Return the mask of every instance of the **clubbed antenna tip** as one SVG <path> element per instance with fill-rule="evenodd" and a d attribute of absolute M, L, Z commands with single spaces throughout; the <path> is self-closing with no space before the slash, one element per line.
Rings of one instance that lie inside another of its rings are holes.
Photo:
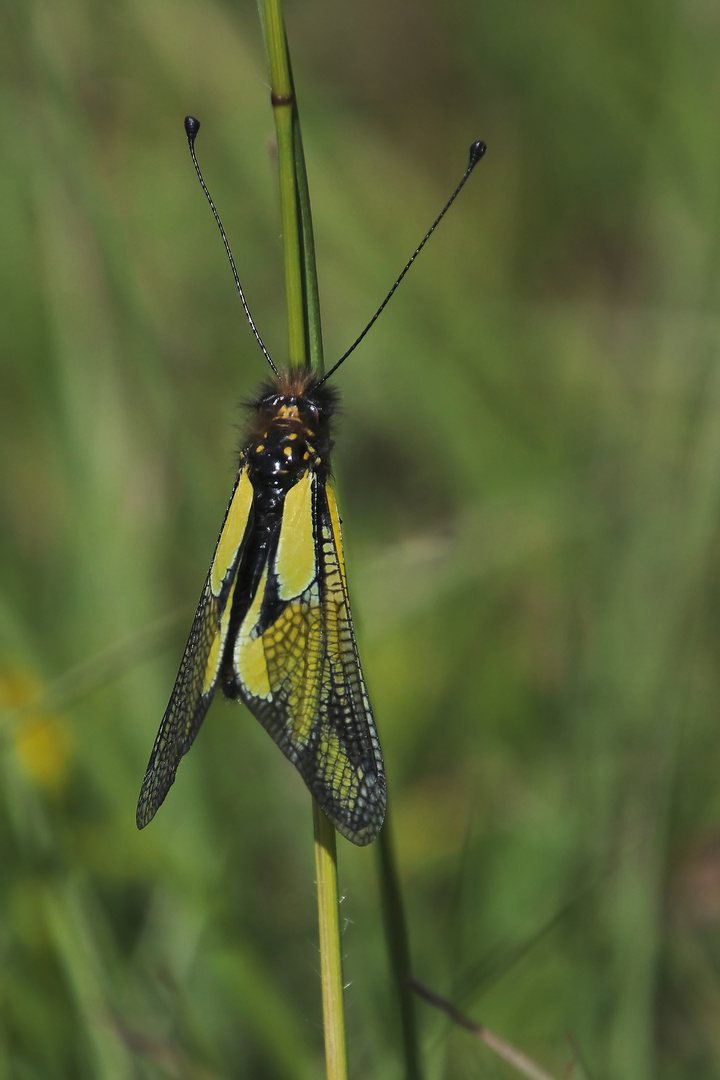
<path fill-rule="evenodd" d="M 473 168 L 484 155 L 487 147 L 484 141 L 477 141 L 470 146 L 469 155 L 469 167 Z M 193 118 L 187 118 L 186 123 L 190 120 Z"/>

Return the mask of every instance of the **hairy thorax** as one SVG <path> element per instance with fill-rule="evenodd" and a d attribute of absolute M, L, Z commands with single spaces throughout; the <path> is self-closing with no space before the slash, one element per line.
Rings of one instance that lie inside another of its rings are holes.
<path fill-rule="evenodd" d="M 249 477 L 255 490 L 257 510 L 269 514 L 278 507 L 288 490 L 295 485 L 308 470 L 318 472 L 324 479 L 329 473 L 329 456 L 331 447 L 330 422 L 334 407 L 334 394 L 323 386 L 318 387 L 314 378 L 305 373 L 289 373 L 263 388 L 259 397 L 251 406 L 254 414 L 250 437 L 242 456 L 247 463 Z"/>

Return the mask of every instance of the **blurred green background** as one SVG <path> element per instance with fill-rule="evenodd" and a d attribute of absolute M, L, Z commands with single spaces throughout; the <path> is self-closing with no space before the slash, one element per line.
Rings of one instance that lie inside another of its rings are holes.
<path fill-rule="evenodd" d="M 484 137 L 489 153 L 378 325 L 337 377 L 345 405 L 335 454 L 356 628 L 385 752 L 417 975 L 560 1077 L 643 1080 L 720 1076 L 720 393 L 717 230 L 720 205 L 720 9 L 706 0 L 606 0 L 585 4 L 293 0 L 287 13 L 313 199 L 327 356 L 337 358 L 364 325 L 465 168 L 467 146 Z M 284 293 L 267 77 L 256 10 L 238 0 L 9 1 L 2 13 L 0 508 L 0 1078 L 309 1078 L 323 1075 L 310 803 L 300 779 L 244 710 L 217 700 L 159 815 L 142 835 L 134 827 L 134 806 L 232 486 L 242 401 L 266 373 L 243 319 L 216 229 L 192 171 L 181 121 L 191 111 L 204 122 L 197 147 L 259 326 L 274 357 L 285 358 Z M 340 842 L 350 1059 L 354 1077 L 400 1077 L 399 1048 L 381 931 L 375 853 Z M 420 1004 L 429 1078 L 514 1076 L 486 1049 Z"/>

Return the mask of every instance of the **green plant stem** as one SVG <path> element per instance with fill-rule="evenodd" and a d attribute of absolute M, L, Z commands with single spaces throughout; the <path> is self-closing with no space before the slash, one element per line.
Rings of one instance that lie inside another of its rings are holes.
<path fill-rule="evenodd" d="M 281 0 L 261 0 L 260 10 L 270 69 L 272 101 L 276 124 L 284 251 L 290 366 L 307 366 L 309 357 L 314 370 L 320 375 L 324 369 L 310 204 L 301 134 L 282 10 Z M 313 799 L 313 815 L 319 922 L 319 940 L 327 1080 L 347 1080 L 343 1003 L 341 951 L 340 947 L 335 829 Z"/>
<path fill-rule="evenodd" d="M 295 155 L 295 171 L 300 217 L 302 248 L 302 270 L 305 293 L 305 310 L 307 321 L 306 327 L 311 368 L 320 376 L 324 371 L 324 361 L 318 287 L 311 208 L 305 160 L 298 112 L 296 107 L 293 117 L 293 139 Z"/>
<path fill-rule="evenodd" d="M 405 1061 L 405 1080 L 422 1080 L 422 1071 L 417 1028 L 415 1001 L 412 989 L 412 977 L 409 940 L 404 906 L 394 850 L 389 807 L 378 841 L 382 903 L 387 951 L 399 1009 Z"/>
<path fill-rule="evenodd" d="M 301 228 L 297 188 L 295 135 L 297 110 L 281 0 L 260 0 L 260 14 L 264 32 L 271 79 L 271 97 L 276 129 L 285 275 L 289 362 L 291 367 L 304 367 L 307 362 L 307 314 L 304 300 Z"/>
<path fill-rule="evenodd" d="M 347 1073 L 342 987 L 342 967 L 340 943 L 337 876 L 336 831 L 321 809 L 317 801 L 313 799 L 313 813 L 319 924 L 319 938 L 325 1041 L 326 1071 L 328 1080 L 345 1080 Z"/>

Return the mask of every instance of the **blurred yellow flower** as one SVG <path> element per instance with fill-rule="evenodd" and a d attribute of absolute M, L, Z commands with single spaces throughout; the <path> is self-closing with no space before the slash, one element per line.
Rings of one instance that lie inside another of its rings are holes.
<path fill-rule="evenodd" d="M 43 708 L 43 687 L 40 681 L 31 675 L 16 668 L 0 672 L 0 707 L 3 711 L 14 712 L 8 732 L 9 741 L 19 768 L 31 780 L 40 787 L 49 790 L 57 790 L 63 786 L 68 774 L 69 759 L 73 746 L 73 739 L 61 717 Z"/>

